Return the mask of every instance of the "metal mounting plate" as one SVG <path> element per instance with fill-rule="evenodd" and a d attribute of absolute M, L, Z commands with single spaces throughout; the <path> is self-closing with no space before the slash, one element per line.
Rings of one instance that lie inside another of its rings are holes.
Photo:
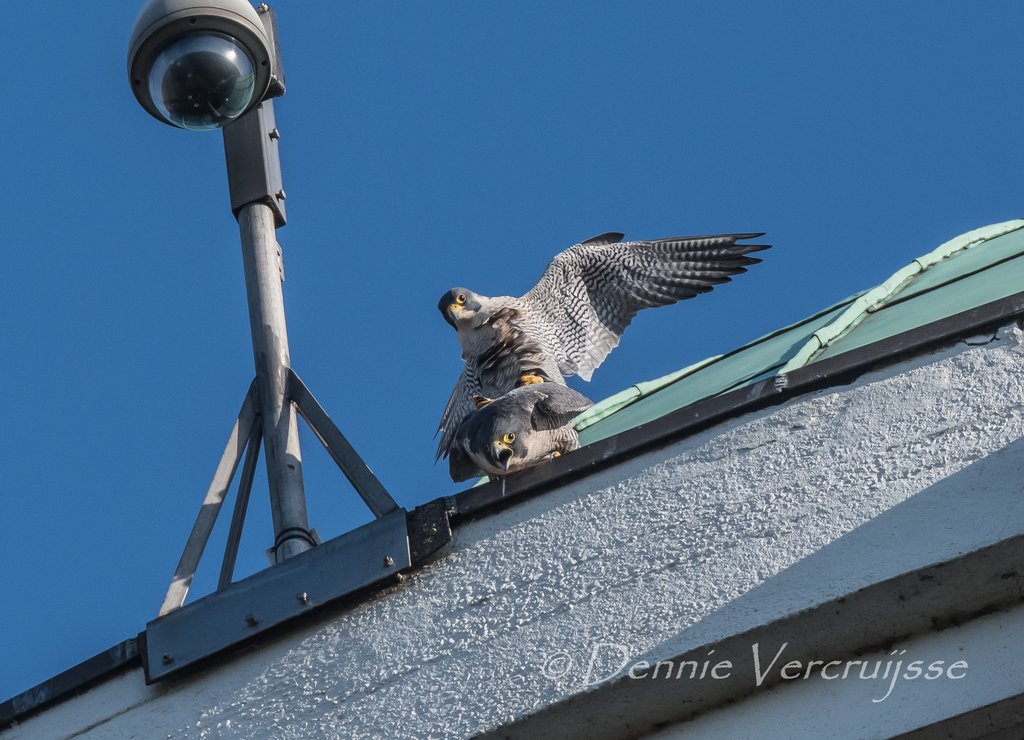
<path fill-rule="evenodd" d="M 277 229 L 286 224 L 287 218 L 278 144 L 280 133 L 276 127 L 273 100 L 266 100 L 222 129 L 227 169 L 232 212 L 237 218 L 244 207 L 252 203 L 266 203 L 274 213 Z"/>
<path fill-rule="evenodd" d="M 317 607 L 384 579 L 411 566 L 406 511 L 400 509 L 361 527 L 173 611 L 148 623 L 145 632 L 143 663 L 147 683 L 153 683 L 227 648 L 236 645 Z"/>

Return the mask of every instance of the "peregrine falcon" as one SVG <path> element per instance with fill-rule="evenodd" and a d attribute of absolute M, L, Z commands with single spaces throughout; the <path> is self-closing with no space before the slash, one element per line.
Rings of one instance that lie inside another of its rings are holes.
<path fill-rule="evenodd" d="M 484 474 L 504 476 L 531 466 L 541 461 L 579 448 L 579 439 L 570 421 L 592 405 L 589 399 L 567 386 L 557 383 L 526 384 L 516 388 L 469 414 L 457 429 L 449 451 L 449 470 L 453 481 L 461 481 Z"/>
<path fill-rule="evenodd" d="M 438 459 L 449 452 L 458 426 L 474 409 L 473 397 L 496 398 L 525 383 L 551 382 L 564 383 L 565 376 L 578 375 L 586 381 L 615 346 L 639 309 L 667 305 L 707 292 L 762 260 L 745 255 L 771 247 L 763 244 L 738 244 L 742 240 L 760 237 L 764 233 L 752 233 L 680 237 L 646 241 L 622 242 L 623 234 L 614 232 L 590 238 L 556 255 L 536 285 L 522 297 L 486 297 L 460 286 L 447 291 L 437 305 L 444 319 L 456 330 L 465 366 L 451 394 L 439 424 Z"/>

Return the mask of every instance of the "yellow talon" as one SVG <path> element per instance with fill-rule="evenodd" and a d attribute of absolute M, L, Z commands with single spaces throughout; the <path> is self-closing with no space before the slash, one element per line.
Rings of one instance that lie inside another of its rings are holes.
<path fill-rule="evenodd" d="M 538 375 L 530 374 L 525 374 L 520 376 L 519 381 L 520 386 L 531 384 L 536 384 L 543 383 L 544 379 Z"/>
<path fill-rule="evenodd" d="M 484 407 L 494 402 L 494 399 L 489 398 L 480 396 L 473 396 L 472 400 L 476 408 L 479 409 Z"/>

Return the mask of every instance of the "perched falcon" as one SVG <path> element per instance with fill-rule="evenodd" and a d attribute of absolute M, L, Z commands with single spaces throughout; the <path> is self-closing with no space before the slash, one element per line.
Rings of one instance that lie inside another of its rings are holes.
<path fill-rule="evenodd" d="M 581 242 L 560 253 L 551 261 L 538 283 L 522 297 L 486 297 L 464 288 L 453 288 L 442 296 L 437 307 L 446 321 L 456 330 L 465 366 L 456 383 L 439 424 L 438 459 L 448 453 L 460 422 L 474 410 L 473 397 L 497 398 L 519 385 L 544 381 L 563 383 L 566 376 L 577 375 L 587 380 L 615 346 L 639 309 L 668 305 L 709 291 L 762 260 L 746 255 L 766 249 L 771 245 L 737 243 L 764 235 L 757 233 L 680 237 L 648 241 L 622 242 L 623 233 L 607 233 Z"/>
<path fill-rule="evenodd" d="M 579 439 L 570 421 L 593 404 L 589 399 L 567 386 L 557 383 L 527 384 L 514 389 L 469 414 L 457 429 L 449 451 L 449 470 L 453 481 L 461 481 L 484 474 L 504 476 L 531 466 L 541 461 L 579 448 Z"/>

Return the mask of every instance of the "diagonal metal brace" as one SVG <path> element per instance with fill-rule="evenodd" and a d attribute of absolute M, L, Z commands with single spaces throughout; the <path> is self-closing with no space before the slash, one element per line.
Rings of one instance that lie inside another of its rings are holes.
<path fill-rule="evenodd" d="M 198 565 L 232 481 L 235 471 L 252 436 L 253 429 L 257 417 L 255 380 L 249 388 L 201 508 L 187 542 L 159 613 L 160 617 L 182 606 L 187 595 Z"/>
<path fill-rule="evenodd" d="M 299 377 L 289 368 L 285 391 L 286 397 L 296 404 L 298 410 L 352 486 L 378 519 L 400 508 L 367 465 L 336 426 Z"/>
<path fill-rule="evenodd" d="M 217 590 L 222 590 L 232 583 L 236 561 L 247 509 L 262 441 L 262 419 L 258 415 L 250 432 L 246 454 L 241 473 L 232 517 L 226 543 Z"/>

